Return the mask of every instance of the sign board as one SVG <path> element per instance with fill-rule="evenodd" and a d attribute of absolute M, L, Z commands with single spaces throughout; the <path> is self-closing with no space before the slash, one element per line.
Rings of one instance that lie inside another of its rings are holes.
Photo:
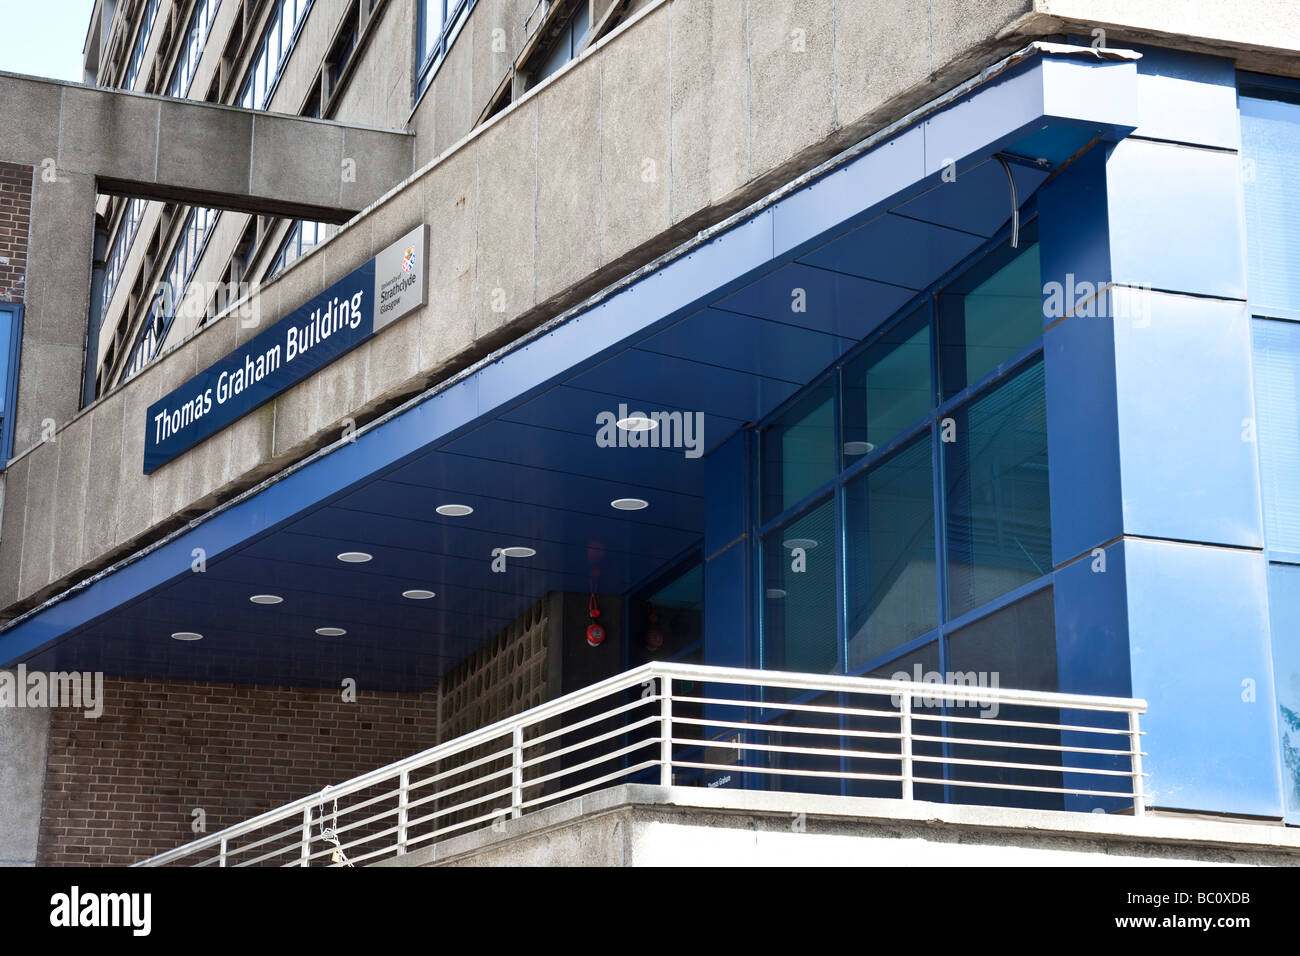
<path fill-rule="evenodd" d="M 335 360 L 426 301 L 426 225 L 421 225 L 258 335 L 151 405 L 146 413 L 143 471 L 150 473 Z"/>

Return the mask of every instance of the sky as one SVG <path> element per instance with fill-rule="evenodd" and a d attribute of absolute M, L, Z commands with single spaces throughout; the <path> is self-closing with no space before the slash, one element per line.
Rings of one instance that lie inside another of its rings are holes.
<path fill-rule="evenodd" d="M 23 73 L 77 82 L 83 81 L 82 51 L 88 29 L 93 0 L 0 0 L 0 35 L 4 40 L 0 45 L 0 71 Z"/>

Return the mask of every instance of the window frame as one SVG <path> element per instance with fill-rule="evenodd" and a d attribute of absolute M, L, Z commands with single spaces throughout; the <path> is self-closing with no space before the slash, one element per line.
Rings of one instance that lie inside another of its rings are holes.
<path fill-rule="evenodd" d="M 938 296 L 1000 250 L 1012 235 L 1008 224 L 974 252 L 902 305 L 869 336 L 842 355 L 751 428 L 755 436 L 749 452 L 749 471 L 755 486 L 749 510 L 750 554 L 755 572 L 749 598 L 754 630 L 750 637 L 750 654 L 760 668 L 769 666 L 764 636 L 766 626 L 764 544 L 771 533 L 811 513 L 832 495 L 834 501 L 836 581 L 836 654 L 840 665 L 835 673 L 864 676 L 937 640 L 940 670 L 948 670 L 948 635 L 1054 584 L 1053 569 L 957 616 L 949 618 L 947 515 L 948 502 L 940 428 L 944 419 L 995 390 L 1044 359 L 1044 336 L 1040 334 L 1008 359 L 945 400 L 941 395 Z M 849 667 L 847 600 L 845 594 L 847 567 L 847 486 L 907 446 L 928 436 L 931 446 L 932 489 L 934 494 L 935 550 L 938 621 L 934 628 L 858 665 Z M 929 411 L 887 441 L 849 464 L 844 465 L 842 408 L 845 370 L 893 330 L 913 318 L 918 310 L 924 310 L 931 329 Z M 832 381 L 835 453 L 839 468 L 834 476 L 779 513 L 763 519 L 763 465 L 762 432 L 800 402 L 808 389 L 823 381 L 829 375 Z M 1023 240 L 1028 227 L 1037 227 L 1037 206 L 1032 200 L 1021 212 L 1022 252 L 1029 247 Z"/>
<path fill-rule="evenodd" d="M 162 347 L 173 324 L 179 304 L 183 301 L 198 263 L 204 255 L 220 215 L 220 209 L 194 206 L 189 210 L 173 244 L 166 266 L 161 273 L 147 302 L 148 312 L 132 347 L 129 360 L 123 368 L 118 380 L 119 386 L 136 376 L 162 353 Z M 201 213 L 205 215 L 206 223 L 200 233 L 198 219 Z M 146 345 L 151 337 L 156 339 L 144 358 Z M 161 315 L 162 328 L 154 335 L 154 328 Z M 178 284 L 172 281 L 173 272 L 182 276 Z M 162 302 L 161 310 L 158 304 L 161 296 Z M 167 300 L 170 289 L 171 301 Z"/>
<path fill-rule="evenodd" d="M 417 0 L 415 40 L 416 52 L 415 60 L 416 68 L 414 100 L 417 104 L 430 85 L 440 65 L 445 59 L 478 0 Z M 424 48 L 425 26 L 429 4 L 438 4 L 443 16 L 436 42 L 431 43 L 427 55 Z"/>
<path fill-rule="evenodd" d="M 283 73 L 283 68 L 292 54 L 307 19 L 313 8 L 314 0 L 274 0 L 274 8 L 261 30 L 254 53 L 245 76 L 240 85 L 235 104 L 252 110 L 265 111 L 273 98 Z M 274 26 L 279 30 L 275 69 L 272 75 L 269 55 L 271 34 Z M 286 9 L 293 19 L 287 47 L 284 40 Z M 259 100 L 258 84 L 262 87 Z"/>
<path fill-rule="evenodd" d="M 24 303 L 0 302 L 0 310 L 9 311 L 13 314 L 8 353 L 0 356 L 0 360 L 6 363 L 6 375 L 3 385 L 3 411 L 0 411 L 0 474 L 4 471 L 13 454 L 14 432 L 13 424 L 18 392 L 17 388 L 20 362 L 24 313 Z"/>

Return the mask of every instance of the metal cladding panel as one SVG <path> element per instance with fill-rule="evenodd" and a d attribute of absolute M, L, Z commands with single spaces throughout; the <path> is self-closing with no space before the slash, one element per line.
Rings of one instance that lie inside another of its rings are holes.
<path fill-rule="evenodd" d="M 1112 276 L 1115 282 L 1228 299 L 1246 299 L 1245 250 L 1239 156 L 1234 153 L 1150 141 L 1128 140 L 1115 146 L 1107 162 L 1107 179 Z"/>
<path fill-rule="evenodd" d="M 783 316 L 775 321 L 766 321 L 717 309 L 705 309 L 692 315 L 641 344 L 639 349 L 680 358 L 707 354 L 716 365 L 770 378 L 797 383 L 807 382 L 856 344 L 855 339 L 825 333 L 782 321 Z M 808 307 L 806 289 L 795 285 L 788 295 L 790 316 L 797 321 Z"/>
<path fill-rule="evenodd" d="M 1251 365 L 1250 323 L 1244 303 L 1143 292 L 1133 299 L 1139 305 L 1133 318 L 1114 320 L 1116 388 L 1125 533 L 1145 536 L 1259 548 L 1264 545 Z"/>
<path fill-rule="evenodd" d="M 772 271 L 717 302 L 717 308 L 745 315 L 754 316 L 856 341 L 866 337 L 915 295 L 914 290 L 897 284 L 867 280 L 854 275 L 795 261 Z M 829 257 L 840 242 L 850 241 L 847 236 L 813 251 Z"/>
<path fill-rule="evenodd" d="M 1050 283 L 1057 283 L 1063 288 L 1086 280 L 1098 289 L 1112 280 L 1106 170 L 1108 147 L 1100 146 L 1088 152 L 1038 192 L 1040 261 L 1040 269 L 1045 287 Z M 1044 325 L 1058 321 L 1061 316 L 1044 309 Z"/>
<path fill-rule="evenodd" d="M 1044 354 L 1053 564 L 1058 566 L 1120 536 L 1124 529 L 1115 356 L 1114 324 L 1091 317 L 1075 315 L 1049 328 L 1044 334 Z"/>
<path fill-rule="evenodd" d="M 1139 46 L 1142 58 L 1137 62 L 1139 121 L 1136 135 L 1232 150 L 1240 149 L 1240 125 L 1237 105 L 1236 70 L 1233 60 Z"/>
<path fill-rule="evenodd" d="M 1152 806 L 1185 810 L 1282 817 L 1278 741 L 1269 636 L 1265 559 L 1261 553 L 1167 542 L 1130 539 L 1124 542 L 1133 696 L 1148 700 L 1149 710 L 1143 721 L 1150 802 Z"/>

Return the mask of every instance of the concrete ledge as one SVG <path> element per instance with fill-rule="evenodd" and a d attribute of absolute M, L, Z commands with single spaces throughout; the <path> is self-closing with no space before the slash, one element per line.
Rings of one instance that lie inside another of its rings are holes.
<path fill-rule="evenodd" d="M 1219 0 L 1034 0 L 1029 29 L 1043 33 L 1073 33 L 1092 37 L 1094 28 L 1104 30 L 1106 46 L 1121 46 L 1136 42 L 1147 42 L 1233 59 L 1239 69 L 1300 76 L 1300 60 L 1294 52 L 1300 48 L 1300 21 L 1293 0 L 1236 0 L 1230 3 Z"/>
<path fill-rule="evenodd" d="M 1192 864 L 1300 865 L 1300 831 L 1274 825 L 1166 816 L 1134 817 L 831 796 L 627 784 L 606 789 L 373 864 L 384 866 L 478 865 L 716 865 L 720 864 L 955 865 L 1111 865 Z"/>

